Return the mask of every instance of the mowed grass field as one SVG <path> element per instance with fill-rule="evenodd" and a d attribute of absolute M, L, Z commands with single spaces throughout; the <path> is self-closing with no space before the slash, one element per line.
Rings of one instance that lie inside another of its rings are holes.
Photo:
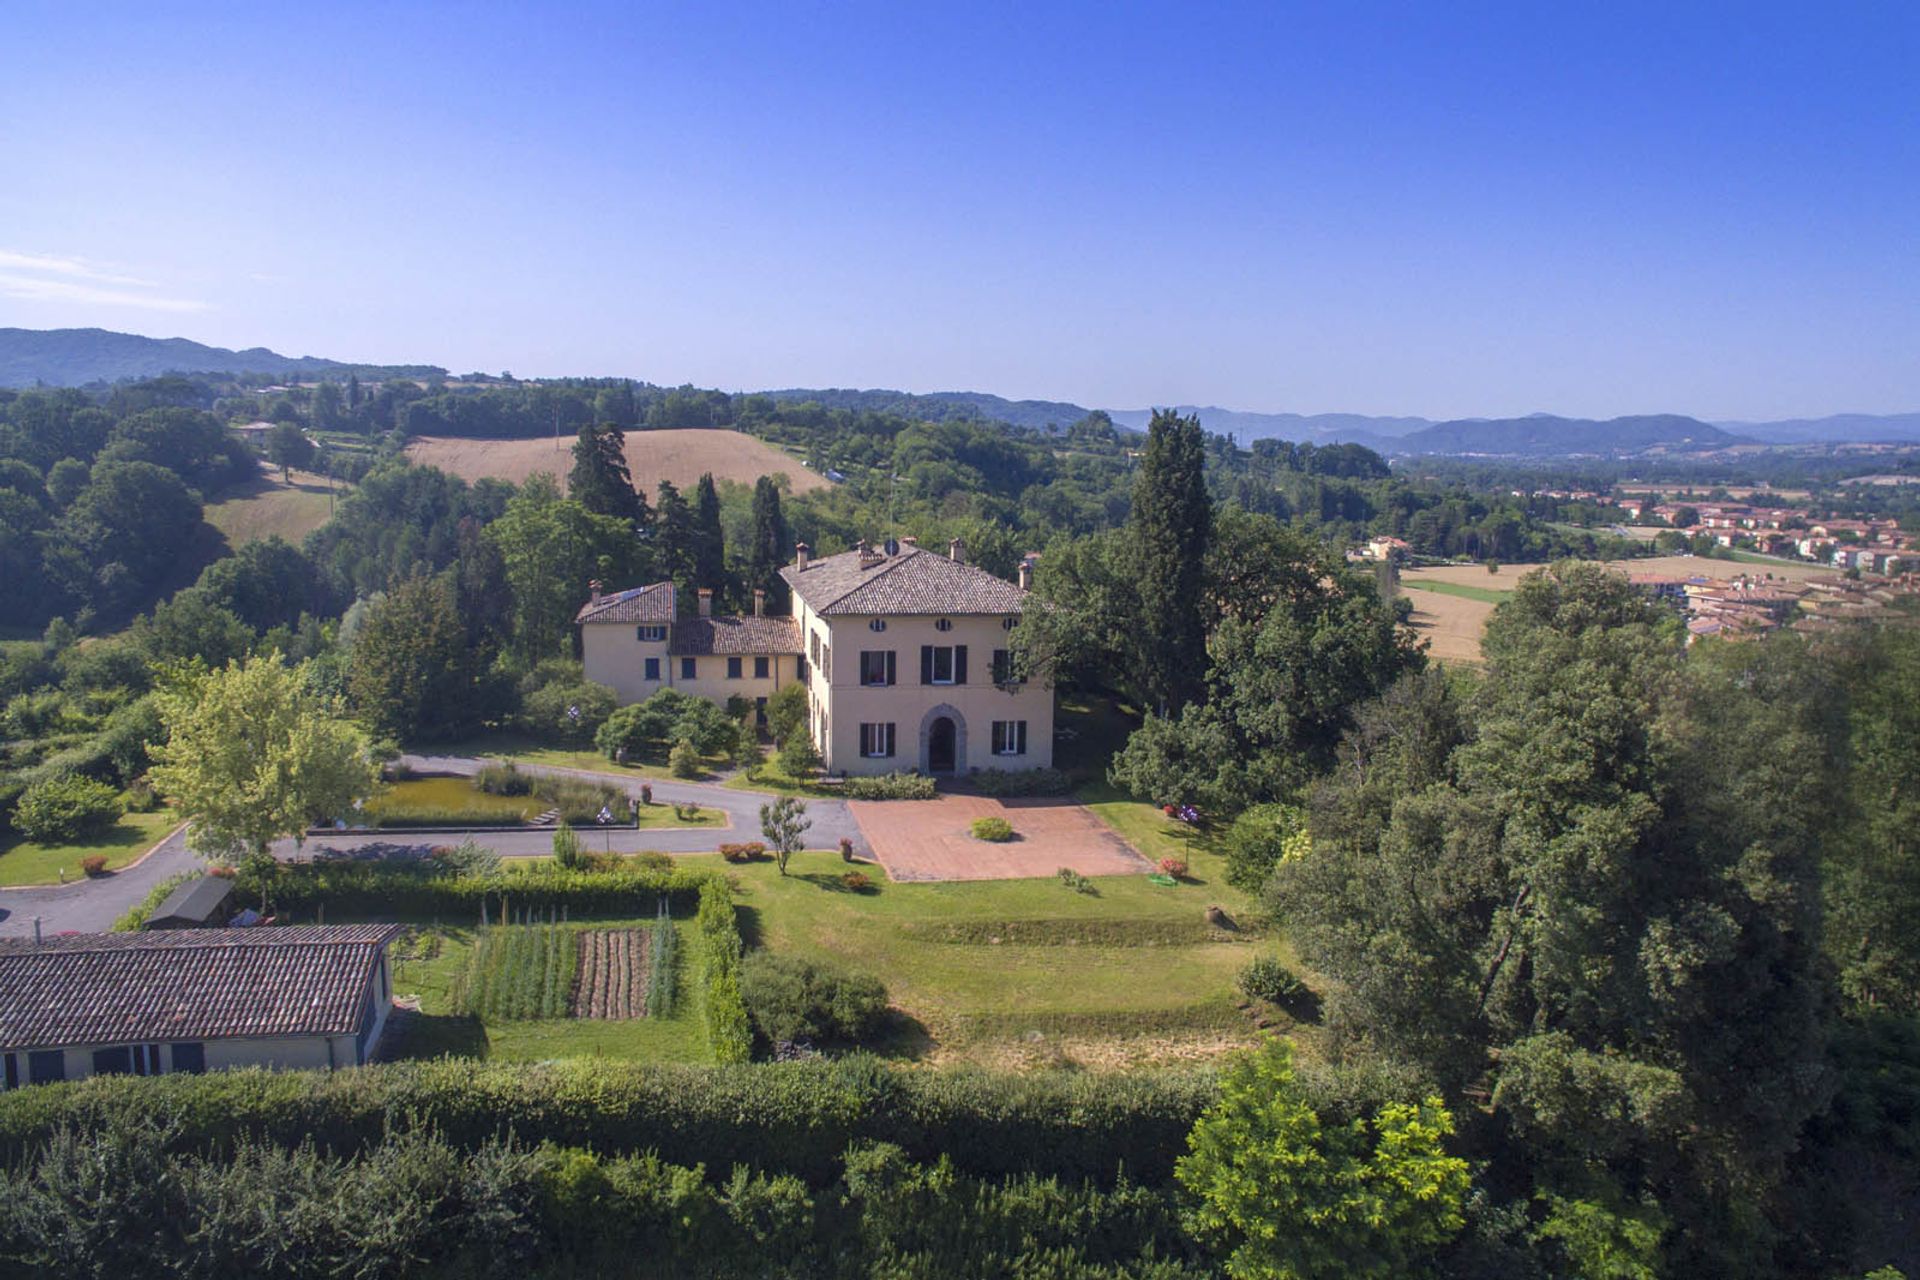
<path fill-rule="evenodd" d="M 882 880 L 869 892 L 848 892 L 839 881 L 846 868 L 835 851 L 806 851 L 794 856 L 784 877 L 770 860 L 735 868 L 743 934 L 757 945 L 870 973 L 884 981 L 898 1015 L 892 1032 L 875 1048 L 883 1054 L 937 1064 L 963 1063 L 998 1068 L 1073 1065 L 1100 1070 L 1207 1060 L 1250 1042 L 1255 1029 L 1239 1008 L 1234 978 L 1255 955 L 1275 953 L 1295 962 L 1279 937 L 1261 928 L 1222 877 L 1222 859 L 1197 848 L 1190 852 L 1190 880 L 1169 889 L 1140 876 L 1096 878 L 1093 893 L 1076 892 L 1056 879 L 898 884 Z M 1204 911 L 1220 904 L 1244 927 L 1231 933 L 1209 927 Z"/>
<path fill-rule="evenodd" d="M 762 475 L 786 474 L 796 494 L 829 487 L 829 482 L 793 457 L 754 437 L 727 429 L 666 429 L 626 433 L 626 456 L 635 485 L 650 496 L 662 478 L 685 490 L 710 471 L 717 480 L 731 480 L 750 485 Z M 472 480 L 492 476 L 517 483 L 538 472 L 552 473 L 564 485 L 571 463 L 572 437 L 506 440 L 481 440 L 445 437 L 420 437 L 406 448 L 408 459 Z"/>
<path fill-rule="evenodd" d="M 278 469 L 263 469 L 259 479 L 235 490 L 205 508 L 204 519 L 221 533 L 231 551 L 247 543 L 277 535 L 296 546 L 328 520 L 332 509 L 327 477 L 295 469 L 290 483 L 282 483 Z M 336 487 L 334 501 L 344 492 L 344 487 Z"/>

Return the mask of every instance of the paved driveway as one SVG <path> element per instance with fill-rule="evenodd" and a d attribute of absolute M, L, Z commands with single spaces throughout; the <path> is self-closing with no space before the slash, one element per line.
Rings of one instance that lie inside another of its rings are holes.
<path fill-rule="evenodd" d="M 184 830 L 177 830 L 137 864 L 110 875 L 54 887 L 0 890 L 0 936 L 31 936 L 37 916 L 45 933 L 104 931 L 163 879 L 184 871 L 199 871 L 205 863 L 186 846 Z M 522 763 L 522 772 L 574 776 L 609 782 L 636 797 L 642 784 L 651 785 L 656 803 L 684 802 L 725 811 L 729 826 L 680 829 L 581 829 L 582 842 L 590 849 L 629 853 L 651 850 L 679 854 L 716 853 L 720 843 L 760 840 L 758 807 L 774 796 L 699 783 L 661 781 Z M 442 833 L 364 832 L 310 837 L 299 847 L 291 839 L 275 843 L 274 854 L 284 859 L 309 858 L 319 854 L 346 854 L 371 844 L 413 843 L 425 846 L 459 843 L 463 835 Z M 811 825 L 804 835 L 807 848 L 834 848 L 842 837 L 852 838 L 857 852 L 867 853 L 867 844 L 845 801 L 834 799 L 806 800 Z M 472 833 L 475 840 L 507 857 L 541 856 L 551 853 L 551 829 L 520 831 L 481 830 Z M 489 761 L 468 757 L 407 755 L 406 760 L 416 771 L 470 775 Z"/>
<path fill-rule="evenodd" d="M 848 805 L 889 878 L 898 881 L 933 881 L 1048 877 L 1064 866 L 1087 876 L 1137 874 L 1152 870 L 1150 863 L 1081 804 L 1065 797 L 997 798 L 951 793 L 926 801 L 852 801 Z M 973 838 L 970 823 L 979 817 L 1003 817 L 1013 826 L 1017 838 L 1003 844 Z"/>

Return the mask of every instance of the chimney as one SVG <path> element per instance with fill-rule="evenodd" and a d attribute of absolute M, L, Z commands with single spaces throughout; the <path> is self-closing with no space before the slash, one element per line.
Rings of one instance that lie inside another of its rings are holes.
<path fill-rule="evenodd" d="M 712 604 L 714 592 L 712 588 L 701 587 L 697 590 L 698 602 L 698 613 L 701 618 L 711 617 L 712 611 Z"/>
<path fill-rule="evenodd" d="M 796 559 L 795 566 L 797 570 L 803 572 L 808 569 L 810 557 L 810 548 L 808 544 L 801 542 L 796 544 Z"/>
<path fill-rule="evenodd" d="M 965 548 L 962 539 L 955 537 L 950 541 L 948 554 L 950 559 L 956 563 L 965 564 Z"/>
<path fill-rule="evenodd" d="M 1021 590 L 1028 591 L 1032 590 L 1035 553 L 1028 553 L 1021 561 L 1018 568 L 1018 585 Z"/>
<path fill-rule="evenodd" d="M 598 604 L 602 598 L 603 583 L 598 578 L 590 581 L 589 585 L 590 589 L 591 603 Z"/>
<path fill-rule="evenodd" d="M 762 588 L 755 588 L 753 592 L 753 616 L 759 617 L 764 615 L 765 597 L 767 592 Z"/>
<path fill-rule="evenodd" d="M 919 541 L 916 535 L 904 535 L 899 540 L 903 547 L 915 549 L 918 549 Z"/>

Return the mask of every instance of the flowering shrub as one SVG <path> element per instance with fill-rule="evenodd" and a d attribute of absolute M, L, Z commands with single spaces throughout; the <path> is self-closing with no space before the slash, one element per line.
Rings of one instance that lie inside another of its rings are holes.
<path fill-rule="evenodd" d="M 719 846 L 719 852 L 725 861 L 736 864 L 757 861 L 766 856 L 766 846 L 761 841 L 739 843 L 724 843 Z"/>
<path fill-rule="evenodd" d="M 97 876 L 105 873 L 107 860 L 106 856 L 95 854 L 80 858 L 80 865 L 83 872 L 89 876 Z"/>
<path fill-rule="evenodd" d="M 1159 859 L 1158 868 L 1161 873 L 1176 879 L 1183 879 L 1188 875 L 1189 865 L 1186 859 L 1172 856 Z"/>
<path fill-rule="evenodd" d="M 854 870 L 846 872 L 841 876 L 841 883 L 847 890 L 855 892 L 867 892 L 874 886 L 871 878 L 861 871 Z"/>

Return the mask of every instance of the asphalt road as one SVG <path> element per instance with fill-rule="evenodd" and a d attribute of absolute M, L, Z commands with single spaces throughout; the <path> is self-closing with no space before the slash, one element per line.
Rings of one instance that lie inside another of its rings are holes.
<path fill-rule="evenodd" d="M 32 936 L 37 918 L 44 933 L 103 931 L 164 879 L 184 871 L 198 870 L 204 863 L 186 845 L 184 828 L 175 831 L 138 863 L 111 874 L 56 887 L 0 889 L 0 936 Z M 680 854 L 715 852 L 720 844 L 761 839 L 758 810 L 772 795 L 692 782 L 660 781 L 522 763 L 522 771 L 609 781 L 636 798 L 643 782 L 652 787 L 655 803 L 694 803 L 727 813 L 729 826 L 686 829 L 580 829 L 583 844 L 590 849 L 626 853 L 650 850 Z M 308 837 L 301 846 L 289 839 L 275 844 L 275 855 L 288 861 L 349 852 L 373 843 L 441 845 L 460 842 L 462 834 L 402 832 L 360 832 Z M 834 847 L 845 836 L 864 854 L 867 845 L 844 800 L 814 798 L 806 802 L 811 825 L 804 836 L 808 848 Z M 508 858 L 550 854 L 551 829 L 474 831 L 475 840 Z M 410 755 L 403 758 L 416 772 L 471 774 L 488 761 L 472 757 Z"/>

